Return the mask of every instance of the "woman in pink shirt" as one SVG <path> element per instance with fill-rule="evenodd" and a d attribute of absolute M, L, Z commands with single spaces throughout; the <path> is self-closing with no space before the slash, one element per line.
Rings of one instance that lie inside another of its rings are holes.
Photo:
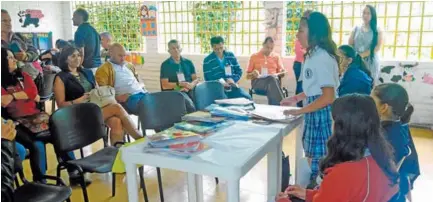
<path fill-rule="evenodd" d="M 302 47 L 301 42 L 300 44 L 299 40 L 296 40 L 295 43 L 295 50 L 294 48 L 295 54 L 295 58 L 293 66 L 294 71 L 296 79 L 296 95 L 303 92 L 302 85 L 302 81 L 298 80 L 300 79 L 301 70 L 302 68 L 302 64 L 304 61 L 304 54 L 306 53 L 306 49 Z M 313 11 L 309 10 L 306 10 L 303 14 L 302 18 L 303 17 L 307 17 Z M 297 105 L 298 107 L 302 107 L 302 101 L 300 102 L 298 102 Z"/>

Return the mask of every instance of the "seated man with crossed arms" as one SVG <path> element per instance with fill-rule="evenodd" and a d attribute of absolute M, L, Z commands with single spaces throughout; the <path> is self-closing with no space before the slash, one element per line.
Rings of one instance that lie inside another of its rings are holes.
<path fill-rule="evenodd" d="M 266 93 L 268 100 L 268 105 L 279 105 L 284 96 L 282 89 L 280 85 L 279 77 L 283 77 L 285 72 L 281 59 L 278 54 L 273 52 L 274 45 L 274 41 L 271 37 L 267 37 L 263 43 L 263 48 L 259 52 L 252 55 L 250 59 L 247 71 L 247 79 L 250 79 L 251 81 L 252 88 L 257 91 L 261 91 Z"/>

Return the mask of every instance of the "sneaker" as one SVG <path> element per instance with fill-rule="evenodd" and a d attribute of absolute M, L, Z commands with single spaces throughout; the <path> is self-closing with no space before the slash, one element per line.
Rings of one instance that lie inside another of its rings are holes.
<path fill-rule="evenodd" d="M 69 180 L 70 186 L 80 186 L 81 182 L 81 178 L 78 172 L 79 171 L 73 171 L 75 172 L 70 172 L 69 175 Z M 92 183 L 92 181 L 88 178 L 86 174 L 84 174 L 84 178 L 85 184 L 86 187 Z"/>

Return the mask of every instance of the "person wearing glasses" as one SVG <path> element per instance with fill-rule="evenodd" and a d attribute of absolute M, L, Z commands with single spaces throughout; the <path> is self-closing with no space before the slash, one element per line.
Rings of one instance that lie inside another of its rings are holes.
<path fill-rule="evenodd" d="M 170 57 L 162 63 L 160 71 L 160 76 L 161 90 L 164 91 L 173 91 L 173 90 L 181 92 L 184 96 L 187 102 L 188 111 L 195 111 L 193 101 L 192 102 L 193 94 L 193 90 L 199 82 L 199 80 L 196 74 L 195 67 L 191 60 L 188 59 L 181 56 L 182 49 L 181 48 L 178 41 L 173 39 L 168 42 L 168 52 L 170 53 Z"/>

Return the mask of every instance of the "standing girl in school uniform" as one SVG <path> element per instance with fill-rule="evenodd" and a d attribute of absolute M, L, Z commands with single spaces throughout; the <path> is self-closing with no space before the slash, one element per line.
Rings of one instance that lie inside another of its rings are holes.
<path fill-rule="evenodd" d="M 336 97 L 336 90 L 339 85 L 338 58 L 336 45 L 332 39 L 331 27 L 325 15 L 319 12 L 312 12 L 309 16 L 301 18 L 300 27 L 297 36 L 303 47 L 307 47 L 304 64 L 302 68 L 302 79 L 304 92 L 295 96 L 286 99 L 281 102 L 281 105 L 292 105 L 302 100 L 306 99 L 306 104 L 303 108 L 285 111 L 285 115 L 298 115 L 305 114 L 305 122 L 303 136 L 303 145 L 305 153 L 311 166 L 312 173 L 310 177 L 311 182 L 309 187 L 316 185 L 316 179 L 319 173 L 319 162 L 322 157 L 326 155 L 326 143 L 332 132 L 331 105 Z"/>
<path fill-rule="evenodd" d="M 404 88 L 398 84 L 392 83 L 387 83 L 376 86 L 372 92 L 371 95 L 375 101 L 381 121 L 382 128 L 384 129 L 384 134 L 394 149 L 394 159 L 397 166 L 398 166 L 400 177 L 399 188 L 400 186 L 399 194 L 393 198 L 392 202 L 405 202 L 415 180 L 420 174 L 418 158 L 417 153 L 410 134 L 409 128 L 405 122 L 410 118 L 413 108 L 409 103 L 409 98 L 408 94 Z"/>

